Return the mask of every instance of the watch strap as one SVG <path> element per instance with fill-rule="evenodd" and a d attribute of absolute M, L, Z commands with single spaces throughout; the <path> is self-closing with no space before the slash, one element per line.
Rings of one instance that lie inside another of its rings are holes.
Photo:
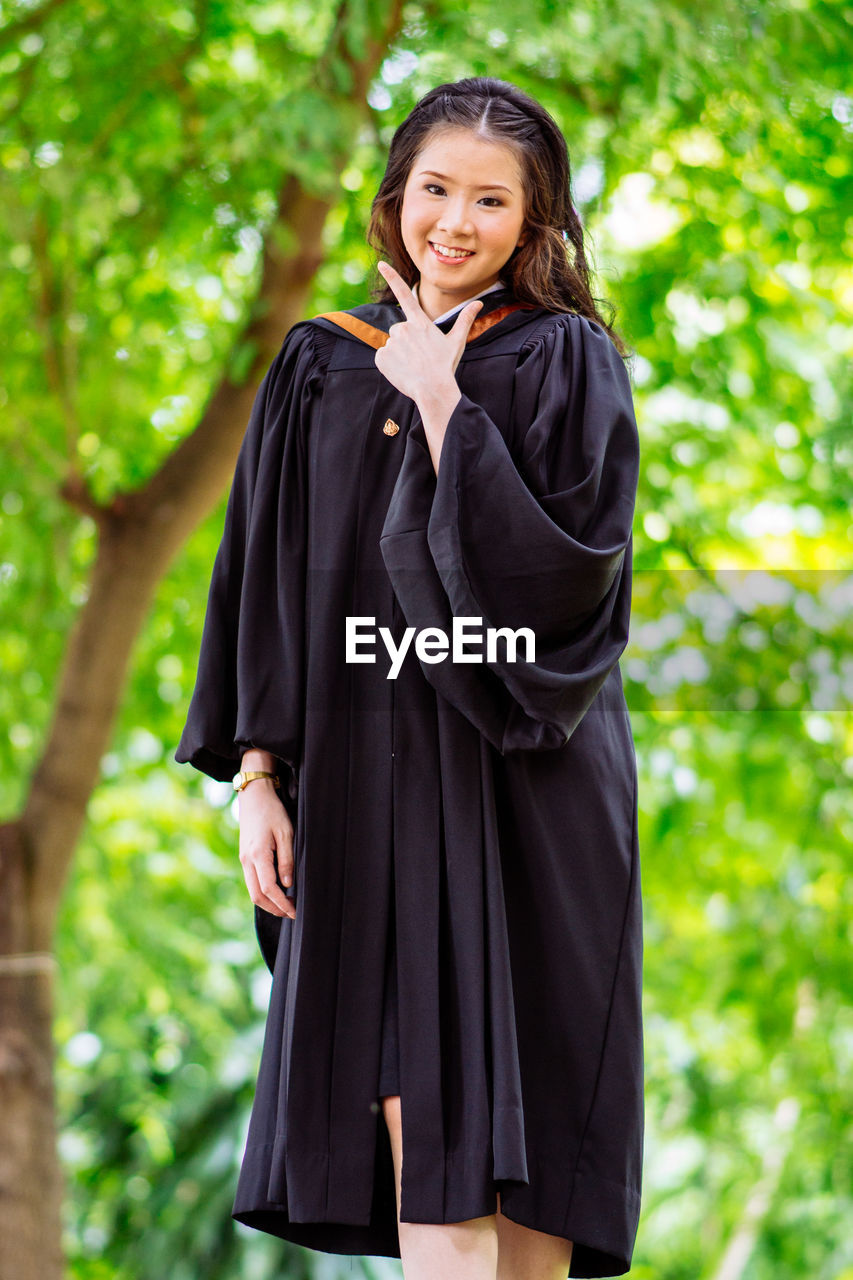
<path fill-rule="evenodd" d="M 255 779 L 263 777 L 268 777 L 272 779 L 276 788 L 280 787 L 280 780 L 277 774 L 266 771 L 255 770 L 253 771 L 240 771 L 236 776 L 233 783 L 235 791 L 243 791 L 249 782 Z"/>

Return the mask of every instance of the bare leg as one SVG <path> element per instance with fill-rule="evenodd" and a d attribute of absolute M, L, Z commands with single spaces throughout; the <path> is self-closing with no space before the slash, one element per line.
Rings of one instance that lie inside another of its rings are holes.
<path fill-rule="evenodd" d="M 396 1188 L 398 1224 L 405 1280 L 433 1280 L 437 1274 L 444 1280 L 567 1280 L 574 1242 L 523 1226 L 500 1213 L 500 1192 L 497 1193 L 498 1213 L 454 1224 L 420 1224 L 400 1222 L 402 1151 L 401 1105 L 400 1096 L 385 1096 L 381 1100 L 391 1142 Z"/>
<path fill-rule="evenodd" d="M 497 1232 L 499 1248 L 496 1280 L 567 1280 L 574 1242 L 517 1224 L 499 1211 L 497 1218 Z M 497 1200 L 500 1207 L 500 1192 Z"/>
<path fill-rule="evenodd" d="M 403 1269 L 405 1280 L 434 1280 L 438 1275 L 443 1280 L 495 1280 L 498 1257 L 497 1220 L 494 1214 L 457 1223 L 427 1224 L 400 1222 L 402 1153 L 401 1105 L 400 1096 L 384 1096 L 381 1101 L 391 1141 L 396 1185 L 398 1225 Z"/>

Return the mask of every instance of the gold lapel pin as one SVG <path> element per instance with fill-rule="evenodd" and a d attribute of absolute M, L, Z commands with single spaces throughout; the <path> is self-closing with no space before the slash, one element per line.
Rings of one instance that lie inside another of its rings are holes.
<path fill-rule="evenodd" d="M 389 436 L 393 436 L 397 434 L 400 429 L 398 424 L 388 417 L 385 422 L 383 428 L 384 433 Z"/>

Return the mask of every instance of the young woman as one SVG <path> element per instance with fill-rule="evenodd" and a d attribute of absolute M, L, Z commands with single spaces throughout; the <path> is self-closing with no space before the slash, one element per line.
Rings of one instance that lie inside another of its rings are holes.
<path fill-rule="evenodd" d="M 294 325 L 262 382 L 240 451 L 209 594 L 195 691 L 176 758 L 240 789 L 240 854 L 262 951 L 273 977 L 264 1048 L 233 1214 L 238 1221 L 320 1251 L 401 1256 L 406 1280 L 529 1280 L 620 1275 L 629 1270 L 639 1216 L 643 1136 L 642 933 L 635 755 L 618 662 L 628 637 L 638 438 L 622 344 L 598 313 L 590 293 L 581 224 L 571 202 L 567 143 L 547 111 L 513 85 L 489 77 L 437 86 L 396 130 L 368 232 L 382 278 L 378 300 Z"/>

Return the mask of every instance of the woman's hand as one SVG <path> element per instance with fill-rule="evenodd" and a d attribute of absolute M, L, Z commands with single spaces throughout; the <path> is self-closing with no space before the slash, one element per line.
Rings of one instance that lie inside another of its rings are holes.
<path fill-rule="evenodd" d="M 276 853 L 280 879 L 285 886 L 292 885 L 294 864 L 293 847 L 293 826 L 286 808 L 278 796 L 271 779 L 253 779 L 238 796 L 240 834 L 239 855 L 251 901 L 273 915 L 295 918 L 296 907 L 277 884 L 274 857 Z"/>
<path fill-rule="evenodd" d="M 380 260 L 378 268 L 402 307 L 406 320 L 390 325 L 388 342 L 375 352 L 375 365 L 397 389 L 420 405 L 450 387 L 456 387 L 454 373 L 465 346 L 470 329 L 483 304 L 478 298 L 461 310 L 452 328 L 445 334 L 424 312 L 415 295 L 397 271 L 388 263 Z"/>

